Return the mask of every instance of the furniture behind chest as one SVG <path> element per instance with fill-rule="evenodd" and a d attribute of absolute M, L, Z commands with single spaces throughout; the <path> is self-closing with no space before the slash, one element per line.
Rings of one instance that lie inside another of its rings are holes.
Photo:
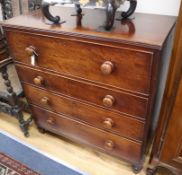
<path fill-rule="evenodd" d="M 164 167 L 168 169 L 175 174 L 182 175 L 182 71 L 181 73 L 182 67 L 182 49 L 181 51 L 182 43 L 182 5 L 179 15 L 178 23 L 177 27 L 176 36 L 169 73 L 167 83 L 163 100 L 158 128 L 156 134 L 155 140 L 153 146 L 152 154 L 150 162 L 150 167 L 147 174 L 152 175 L 156 174 L 158 167 Z"/>
<path fill-rule="evenodd" d="M 65 22 L 64 24 L 51 25 L 45 20 L 39 10 L 29 14 L 16 17 L 2 23 L 9 44 L 11 55 L 14 59 L 17 71 L 27 98 L 34 118 L 38 127 L 66 137 L 72 140 L 92 147 L 127 161 L 133 165 L 133 171 L 138 172 L 141 168 L 146 146 L 148 133 L 151 123 L 154 100 L 157 88 L 160 66 L 165 57 L 162 56 L 165 51 L 165 46 L 175 23 L 175 17 L 141 14 L 135 14 L 134 20 L 116 20 L 112 31 L 104 31 L 102 24 L 105 19 L 105 14 L 104 10 L 83 10 L 84 15 L 81 22 L 78 23 L 76 17 L 70 15 L 75 12 L 73 8 L 52 7 L 52 13 L 60 15 Z"/>
<path fill-rule="evenodd" d="M 27 120 L 24 120 L 23 115 L 23 109 L 25 109 L 27 105 L 24 102 L 20 101 L 19 97 L 22 96 L 22 89 L 14 67 L 12 58 L 9 55 L 7 47 L 6 41 L 3 34 L 0 31 L 0 112 L 4 112 L 9 114 L 17 118 L 20 127 L 24 133 L 25 136 L 28 136 L 28 126 L 31 121 L 31 118 Z"/>
<path fill-rule="evenodd" d="M 1 28 L 0 29 L 0 75 L 0 112 L 4 112 L 10 114 L 8 115 L 14 116 L 18 119 L 19 123 L 19 125 L 25 136 L 29 135 L 28 131 L 28 127 L 31 121 L 31 117 L 27 120 L 26 121 L 23 117 L 23 111 L 25 111 L 29 112 L 29 110 L 27 106 L 27 103 L 20 99 L 23 95 L 23 91 L 18 78 L 16 71 L 14 67 L 13 61 L 11 57 L 9 57 L 9 52 L 7 48 L 7 43 Z M 38 8 L 40 8 L 41 1 L 40 0 L 36 0 L 22 1 L 18 0 L 14 1 L 10 0 L 0 0 L 0 5 L 1 3 L 2 10 L 0 14 L 3 20 L 6 20 L 13 17 L 23 13 L 25 13 L 29 10 L 30 11 L 32 11 Z"/>

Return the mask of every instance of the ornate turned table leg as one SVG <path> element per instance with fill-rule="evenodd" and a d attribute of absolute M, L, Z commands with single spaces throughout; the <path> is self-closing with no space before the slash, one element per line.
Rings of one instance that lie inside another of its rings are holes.
<path fill-rule="evenodd" d="M 18 119 L 20 127 L 26 137 L 27 136 L 29 135 L 28 131 L 28 127 L 31 121 L 32 121 L 32 117 L 31 117 L 27 120 L 26 121 L 24 120 L 22 110 L 23 112 L 23 108 L 20 104 L 18 98 L 16 94 L 13 90 L 13 86 L 12 88 L 11 83 L 8 76 L 7 70 L 7 66 L 3 66 L 5 67 L 1 68 L 2 76 L 3 80 L 4 78 L 4 83 L 7 89 L 8 95 L 8 100 L 10 104 L 12 107 L 12 114 Z"/>

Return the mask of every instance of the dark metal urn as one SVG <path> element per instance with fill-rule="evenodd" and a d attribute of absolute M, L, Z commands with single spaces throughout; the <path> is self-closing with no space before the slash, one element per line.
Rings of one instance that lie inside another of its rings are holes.
<path fill-rule="evenodd" d="M 120 6 L 122 4 L 126 1 L 130 2 L 129 3 L 129 8 L 127 11 L 123 12 L 121 12 L 121 19 L 125 19 L 131 16 L 134 12 L 136 8 L 137 4 L 137 0 L 103 0 L 104 7 L 106 10 L 106 19 L 105 28 L 106 30 L 110 30 L 112 27 L 114 23 L 115 15 L 116 11 Z M 56 24 L 56 23 L 60 23 L 60 17 L 58 16 L 53 16 L 49 11 L 49 7 L 56 4 L 62 4 L 60 5 L 71 4 L 75 4 L 76 10 L 76 12 L 78 16 L 82 14 L 82 5 L 79 0 L 42 0 L 42 11 L 44 16 L 50 21 Z M 89 0 L 91 1 L 93 0 Z M 84 7 L 86 7 L 85 5 Z"/>

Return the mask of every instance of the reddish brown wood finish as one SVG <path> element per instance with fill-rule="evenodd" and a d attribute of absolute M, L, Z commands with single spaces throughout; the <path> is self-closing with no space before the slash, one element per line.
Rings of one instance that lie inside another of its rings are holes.
<path fill-rule="evenodd" d="M 95 84 L 77 81 L 73 79 L 63 76 L 56 74 L 50 73 L 32 68 L 24 66 L 17 65 L 17 70 L 21 81 L 27 83 L 34 84 L 33 79 L 39 76 L 43 77 L 43 84 L 40 86 L 42 87 L 52 91 L 70 96 L 72 96 L 76 98 L 95 105 L 98 105 L 105 108 L 109 110 L 125 113 L 129 115 L 133 115 L 134 117 L 143 118 L 143 120 L 146 116 L 148 99 L 143 97 L 141 97 L 127 93 L 123 93 L 123 92 L 112 89 L 110 89 L 100 86 L 98 86 Z M 112 107 L 106 107 L 103 103 L 103 99 L 104 99 L 106 95 L 111 95 L 114 97 L 115 101 Z"/>
<path fill-rule="evenodd" d="M 161 59 L 160 56 L 163 50 L 164 44 L 175 24 L 175 17 L 155 15 L 136 14 L 134 20 L 120 21 L 115 21 L 114 28 L 109 32 L 103 31 L 102 22 L 105 21 L 105 12 L 101 10 L 84 10 L 85 14 L 83 18 L 81 26 L 76 26 L 76 18 L 70 16 L 71 12 L 71 8 L 52 7 L 53 13 L 60 13 L 61 17 L 66 20 L 66 23 L 59 25 L 47 25 L 44 19 L 39 11 L 14 18 L 3 23 L 3 27 L 5 31 L 12 55 L 13 56 L 20 79 L 23 84 L 26 95 L 30 103 L 41 107 L 32 107 L 32 111 L 39 127 L 67 137 L 76 141 L 86 144 L 120 158 L 123 158 L 133 164 L 135 172 L 140 170 L 146 146 L 148 132 L 151 122 L 151 116 L 158 78 Z M 29 58 L 32 53 L 35 58 L 35 66 L 31 66 Z"/>
<path fill-rule="evenodd" d="M 41 67 L 58 72 L 62 74 L 75 76 L 96 82 L 113 86 L 127 90 L 147 94 L 149 94 L 150 86 L 150 80 L 152 68 L 153 54 L 154 53 L 141 50 L 132 50 L 128 48 L 118 48 L 106 46 L 102 46 L 99 44 L 94 44 L 82 42 L 75 41 L 71 41 L 60 38 L 56 38 L 46 37 L 38 35 L 27 34 L 20 32 L 12 33 L 14 32 L 7 32 L 6 35 L 10 42 L 9 43 L 10 48 L 16 61 L 24 63 L 30 66 L 31 59 L 26 50 L 27 46 L 34 46 L 38 55 L 36 59 L 36 66 Z M 112 70 L 110 74 L 106 75 L 102 72 L 100 68 L 105 61 L 110 61 L 113 65 Z"/>
<path fill-rule="evenodd" d="M 35 118 L 38 125 L 44 128 L 57 134 L 60 134 L 71 139 L 84 144 L 89 145 L 96 148 L 100 150 L 116 156 L 117 157 L 121 157 L 132 162 L 136 162 L 140 160 L 141 152 L 141 144 L 137 142 L 126 139 L 101 130 L 95 128 L 85 124 L 79 122 L 67 117 L 63 115 L 59 115 L 57 114 L 31 105 L 32 112 L 35 114 Z M 105 146 L 110 139 L 112 141 L 114 145 L 112 150 L 107 148 L 107 145 Z"/>
<path fill-rule="evenodd" d="M 55 93 L 51 93 L 42 89 L 39 89 L 35 87 L 25 84 L 23 84 L 23 88 L 26 94 L 27 100 L 28 98 L 29 103 L 34 104 L 55 112 L 60 113 L 64 113 L 65 115 L 69 115 L 70 117 L 87 123 L 99 128 L 118 134 L 118 135 L 141 141 L 143 140 L 144 126 L 144 122 L 123 115 L 119 115 L 116 113 L 100 108 L 85 104 L 77 100 L 68 98 L 68 97 L 57 95 Z M 112 124 L 111 128 L 108 129 L 104 124 L 107 120 L 107 119 L 111 119 L 112 120 Z M 44 103 L 47 97 L 48 101 L 47 103 Z M 43 103 L 42 99 L 44 99 Z"/>
<path fill-rule="evenodd" d="M 74 38 L 81 39 L 81 38 L 88 39 L 93 42 L 95 39 L 105 43 L 108 42 L 114 43 L 129 44 L 129 48 L 135 45 L 144 46 L 146 51 L 147 47 L 148 48 L 162 49 L 164 43 L 169 32 L 171 28 L 175 23 L 176 17 L 171 16 L 155 15 L 138 13 L 134 14 L 134 20 L 124 21 L 115 20 L 114 26 L 111 32 L 103 31 L 102 25 L 105 23 L 105 10 L 95 10 L 93 14 L 93 10 L 85 9 L 84 10 L 85 15 L 82 19 L 82 25 L 77 27 L 76 22 L 76 17 L 71 17 L 73 10 L 72 8 L 53 7 L 51 11 L 54 14 L 59 14 L 62 18 L 66 20 L 66 23 L 59 25 L 47 25 L 44 20 L 40 11 L 38 10 L 32 13 L 24 15 L 18 16 L 15 18 L 3 22 L 1 26 L 8 28 L 21 30 L 21 29 L 37 33 L 40 32 L 48 32 L 54 35 L 55 33 L 66 37 L 70 36 L 73 40 Z M 116 15 L 116 19 L 121 17 L 119 11 Z"/>
<path fill-rule="evenodd" d="M 182 58 L 181 60 L 182 52 L 182 2 L 181 6 L 178 19 L 176 34 L 171 61 L 170 68 L 168 75 L 167 84 L 165 90 L 159 121 L 158 127 L 155 136 L 155 138 L 152 150 L 148 172 L 149 175 L 154 175 L 158 166 L 166 167 L 170 170 L 175 174 L 180 175 L 182 174 L 182 116 L 182 71 L 181 73 L 182 67 Z"/>
<path fill-rule="evenodd" d="M 181 119 L 182 113 L 182 76 L 179 83 L 178 91 L 176 95 L 176 97 L 173 109 L 170 120 L 169 121 L 169 125 L 166 132 L 166 136 L 163 144 L 163 148 L 161 151 L 160 157 L 161 161 L 177 167 L 180 169 L 181 169 L 181 174 L 182 172 L 182 131 L 182 117 Z"/>

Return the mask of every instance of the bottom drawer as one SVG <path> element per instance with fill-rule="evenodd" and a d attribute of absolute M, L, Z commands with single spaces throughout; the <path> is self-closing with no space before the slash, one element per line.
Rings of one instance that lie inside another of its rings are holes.
<path fill-rule="evenodd" d="M 140 161 L 141 155 L 141 143 L 129 140 L 99 129 L 90 126 L 74 120 L 66 117 L 63 115 L 59 115 L 57 114 L 32 105 L 31 104 L 31 109 L 33 114 L 35 118 L 35 120 L 39 127 L 43 128 L 47 130 L 64 136 L 70 139 L 93 147 L 105 152 L 133 163 Z"/>

